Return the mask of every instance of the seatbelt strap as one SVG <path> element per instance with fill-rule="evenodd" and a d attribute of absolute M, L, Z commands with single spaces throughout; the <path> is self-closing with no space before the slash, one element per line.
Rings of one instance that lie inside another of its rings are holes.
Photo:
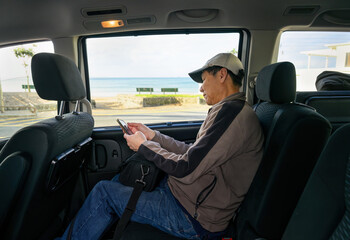
<path fill-rule="evenodd" d="M 70 225 L 69 228 L 67 236 L 67 240 L 71 240 L 72 238 L 72 234 L 75 221 L 76 217 L 74 217 L 73 220 L 72 220 Z"/>
<path fill-rule="evenodd" d="M 113 238 L 113 240 L 118 240 L 120 239 L 125 228 L 134 212 L 135 211 L 137 202 L 145 186 L 144 182 L 138 181 L 137 180 L 133 190 L 126 207 L 117 225 Z"/>
<path fill-rule="evenodd" d="M 256 103 L 253 107 L 254 112 L 256 112 L 256 110 L 261 103 L 261 101 L 259 98 L 257 104 Z"/>

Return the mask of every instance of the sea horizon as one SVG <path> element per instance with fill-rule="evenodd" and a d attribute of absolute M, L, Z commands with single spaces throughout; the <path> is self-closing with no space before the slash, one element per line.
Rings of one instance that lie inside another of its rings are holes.
<path fill-rule="evenodd" d="M 178 88 L 178 92 L 175 94 L 197 94 L 201 92 L 199 92 L 200 84 L 196 83 L 189 77 L 94 77 L 90 79 L 90 85 L 91 97 L 110 97 L 115 96 L 119 94 L 138 94 L 135 88 L 153 88 L 153 94 L 162 94 L 161 88 Z M 1 82 L 3 92 L 25 92 L 21 85 L 26 85 L 27 81 L 26 77 L 17 77 L 19 78 L 6 79 L 2 79 Z M 31 85 L 34 83 L 30 77 L 29 84 Z"/>

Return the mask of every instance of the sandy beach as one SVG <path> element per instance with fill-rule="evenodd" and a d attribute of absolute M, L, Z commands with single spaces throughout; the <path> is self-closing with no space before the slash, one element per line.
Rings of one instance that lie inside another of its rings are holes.
<path fill-rule="evenodd" d="M 186 106 L 205 105 L 204 100 L 190 95 L 188 97 L 166 96 L 154 97 L 156 96 L 138 96 L 135 94 L 119 94 L 112 97 L 97 97 L 92 99 L 92 103 L 93 109 L 99 110 L 100 109 L 108 110 L 127 109 L 136 109 L 146 107 L 154 107 L 171 105 L 174 106 Z M 0 101 L 0 110 L 5 112 L 14 111 L 22 111 L 27 110 L 31 112 L 55 111 L 57 108 L 57 101 L 50 101 L 42 99 L 38 96 L 36 92 L 4 92 L 2 104 Z"/>
<path fill-rule="evenodd" d="M 92 101 L 93 108 L 100 109 L 129 109 L 147 107 L 152 107 L 170 105 L 182 106 L 191 105 L 201 105 L 205 104 L 204 100 L 197 97 L 181 97 L 177 97 L 172 95 L 168 97 L 166 95 L 158 97 L 152 96 L 149 97 L 145 96 L 138 96 L 134 94 L 119 94 L 113 97 L 101 97 L 93 98 Z"/>

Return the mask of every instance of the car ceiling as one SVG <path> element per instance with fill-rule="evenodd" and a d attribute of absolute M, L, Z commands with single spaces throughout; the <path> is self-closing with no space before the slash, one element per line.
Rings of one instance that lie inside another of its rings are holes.
<path fill-rule="evenodd" d="M 252 30 L 311 29 L 325 29 L 350 30 L 350 0 L 246 0 L 242 1 L 234 0 L 124 0 L 117 1 L 111 0 L 0 0 L 0 45 L 23 41 L 31 41 L 41 39 L 50 39 L 103 33 L 155 29 L 216 28 L 244 28 Z M 101 20 L 120 19 L 125 22 L 125 26 L 115 29 L 103 29 L 100 24 Z M 100 16 L 86 16 L 87 11 L 111 10 L 112 9 L 122 9 L 122 12 Z"/>

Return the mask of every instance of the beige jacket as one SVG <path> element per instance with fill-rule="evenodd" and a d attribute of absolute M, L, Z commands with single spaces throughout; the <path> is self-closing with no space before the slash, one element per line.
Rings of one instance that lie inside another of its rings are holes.
<path fill-rule="evenodd" d="M 139 147 L 139 152 L 149 160 L 154 162 L 159 168 L 169 174 L 168 184 L 174 196 L 191 215 L 207 230 L 211 232 L 224 231 L 245 196 L 261 161 L 264 141 L 262 130 L 256 114 L 245 101 L 244 93 L 237 93 L 229 96 L 213 106 L 210 110 L 198 133 L 196 140 L 193 144 L 189 145 L 157 132 L 152 141 L 147 141 Z"/>

